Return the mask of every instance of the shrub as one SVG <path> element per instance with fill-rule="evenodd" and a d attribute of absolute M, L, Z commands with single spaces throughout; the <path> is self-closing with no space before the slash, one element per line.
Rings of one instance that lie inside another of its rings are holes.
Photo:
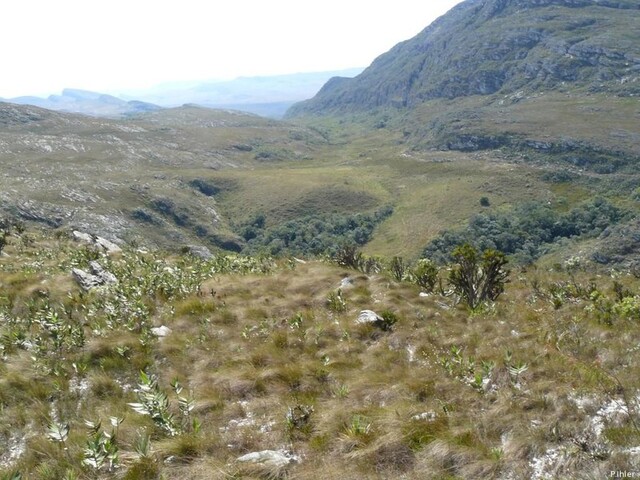
<path fill-rule="evenodd" d="M 380 322 L 380 328 L 384 331 L 391 331 L 393 327 L 398 321 L 397 315 L 393 311 L 386 310 L 381 313 L 382 322 Z"/>
<path fill-rule="evenodd" d="M 427 292 L 431 292 L 433 291 L 438 279 L 438 275 L 439 271 L 436 265 L 430 259 L 421 259 L 416 263 L 411 272 L 411 280 Z"/>
<path fill-rule="evenodd" d="M 357 248 L 356 244 L 344 244 L 337 250 L 333 256 L 334 261 L 339 265 L 350 268 L 356 269 L 360 269 L 362 265 L 364 259 L 362 254 Z"/>
<path fill-rule="evenodd" d="M 393 277 L 396 281 L 401 281 L 405 278 L 407 271 L 407 266 L 402 257 L 394 256 L 391 261 L 389 268 L 391 273 Z"/>
<path fill-rule="evenodd" d="M 453 250 L 452 255 L 456 264 L 450 272 L 449 281 L 455 291 L 467 304 L 470 308 L 475 309 L 483 302 L 489 300 L 494 301 L 504 290 L 504 286 L 509 272 L 503 268 L 508 263 L 503 253 L 490 249 L 484 251 L 482 255 L 472 246 L 467 243 Z"/>

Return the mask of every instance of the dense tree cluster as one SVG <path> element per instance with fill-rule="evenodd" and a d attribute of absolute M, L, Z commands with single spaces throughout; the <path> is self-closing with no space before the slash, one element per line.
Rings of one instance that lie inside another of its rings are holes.
<path fill-rule="evenodd" d="M 259 215 L 239 228 L 239 233 L 247 241 L 244 253 L 252 253 L 263 252 L 272 255 L 288 254 L 309 256 L 330 253 L 341 245 L 347 243 L 358 245 L 364 245 L 369 241 L 376 226 L 390 215 L 393 211 L 392 207 L 386 206 L 373 213 L 359 213 L 350 215 L 338 214 L 326 214 L 306 216 L 271 227 L 266 224 L 264 215 Z"/>
<path fill-rule="evenodd" d="M 527 203 L 516 207 L 513 211 L 505 213 L 485 213 L 474 216 L 469 222 L 468 226 L 461 230 L 448 230 L 443 232 L 425 248 L 423 256 L 443 264 L 451 260 L 450 253 L 455 247 L 468 243 L 481 250 L 494 249 L 514 256 L 517 261 L 523 263 L 531 262 L 544 253 L 547 246 L 560 239 L 583 235 L 593 235 L 601 233 L 605 228 L 618 222 L 624 217 L 624 212 L 603 198 L 597 198 L 564 214 L 556 211 L 549 205 L 538 203 Z"/>

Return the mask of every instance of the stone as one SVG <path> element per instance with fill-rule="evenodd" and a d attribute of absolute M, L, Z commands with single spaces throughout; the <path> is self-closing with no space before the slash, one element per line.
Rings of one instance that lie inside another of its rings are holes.
<path fill-rule="evenodd" d="M 73 231 L 72 234 L 73 238 L 77 241 L 81 241 L 89 243 L 93 243 L 93 239 L 92 236 L 86 233 L 78 231 Z"/>
<path fill-rule="evenodd" d="M 82 242 L 88 243 L 109 254 L 120 253 L 122 250 L 118 245 L 111 241 L 99 236 L 95 236 L 84 232 L 77 231 L 73 231 L 72 234 L 74 240 Z"/>
<path fill-rule="evenodd" d="M 425 412 L 413 416 L 410 418 L 414 421 L 425 421 L 430 422 L 435 421 L 437 417 L 436 413 L 432 411 L 427 411 L 429 412 Z"/>
<path fill-rule="evenodd" d="M 98 277 L 78 268 L 72 268 L 72 275 L 76 281 L 80 286 L 83 290 L 87 291 L 91 289 L 102 285 Z"/>
<path fill-rule="evenodd" d="M 90 268 L 92 274 L 99 278 L 102 284 L 117 284 L 118 281 L 114 274 L 104 269 L 98 262 L 94 260 L 89 263 Z"/>
<path fill-rule="evenodd" d="M 172 331 L 171 329 L 163 325 L 163 326 L 151 328 L 151 333 L 156 336 L 159 337 L 165 337 L 169 335 Z"/>
<path fill-rule="evenodd" d="M 238 462 L 255 464 L 275 469 L 284 468 L 290 464 L 299 462 L 300 461 L 299 457 L 283 450 L 273 451 L 275 450 L 263 450 L 265 451 L 253 452 L 237 458 Z"/>
<path fill-rule="evenodd" d="M 197 245 L 190 245 L 186 248 L 188 248 L 188 253 L 193 256 L 202 260 L 207 260 L 212 259 L 213 255 L 209 249 L 205 246 Z"/>
<path fill-rule="evenodd" d="M 341 280 L 339 288 L 344 289 L 351 287 L 352 287 L 354 282 L 353 281 L 350 277 L 346 277 Z"/>
<path fill-rule="evenodd" d="M 106 253 L 111 254 L 119 253 L 123 250 L 116 244 L 102 237 L 96 236 L 94 242 L 94 244 L 106 252 Z"/>
<path fill-rule="evenodd" d="M 72 269 L 72 275 L 81 288 L 87 291 L 93 288 L 119 283 L 118 282 L 117 278 L 110 272 L 106 270 L 96 261 L 89 262 L 90 272 L 77 268 Z"/>
<path fill-rule="evenodd" d="M 377 324 L 381 324 L 384 322 L 383 318 L 378 315 L 378 314 L 371 310 L 362 310 L 356 320 L 356 324 L 366 324 L 368 323 L 376 325 Z"/>

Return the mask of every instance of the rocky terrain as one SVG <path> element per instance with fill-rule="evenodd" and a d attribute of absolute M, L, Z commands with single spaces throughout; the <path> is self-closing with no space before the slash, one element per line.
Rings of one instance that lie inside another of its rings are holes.
<path fill-rule="evenodd" d="M 559 0 L 539 1 L 511 0 L 470 0 L 460 4 L 413 38 L 399 44 L 376 59 L 363 73 L 352 79 L 334 78 L 312 99 L 294 106 L 289 112 L 289 116 L 365 111 L 380 107 L 411 108 L 435 98 L 452 99 L 465 96 L 521 93 L 528 96 L 533 92 L 554 89 L 569 91 L 579 88 L 592 92 L 603 91 L 625 96 L 640 95 L 640 53 L 635 26 L 640 16 L 637 2 L 615 2 Z"/>

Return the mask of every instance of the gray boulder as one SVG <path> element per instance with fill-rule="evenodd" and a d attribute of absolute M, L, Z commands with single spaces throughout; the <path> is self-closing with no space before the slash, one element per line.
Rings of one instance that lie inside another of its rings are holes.
<path fill-rule="evenodd" d="M 96 261 L 89 262 L 90 272 L 77 268 L 72 269 L 72 275 L 81 288 L 87 291 L 93 288 L 119 283 L 118 282 L 117 278 L 110 272 L 106 270 Z"/>
<path fill-rule="evenodd" d="M 73 231 L 72 235 L 75 240 L 89 244 L 108 254 L 113 254 L 118 253 L 122 251 L 120 247 L 113 242 L 102 237 L 78 231 Z"/>
<path fill-rule="evenodd" d="M 373 311 L 369 310 L 362 310 L 356 320 L 356 324 L 369 324 L 380 325 L 384 322 L 383 318 Z"/>
<path fill-rule="evenodd" d="M 207 260 L 212 259 L 213 255 L 209 249 L 205 246 L 199 245 L 189 245 L 188 250 L 189 254 L 193 256 L 202 260 Z"/>

